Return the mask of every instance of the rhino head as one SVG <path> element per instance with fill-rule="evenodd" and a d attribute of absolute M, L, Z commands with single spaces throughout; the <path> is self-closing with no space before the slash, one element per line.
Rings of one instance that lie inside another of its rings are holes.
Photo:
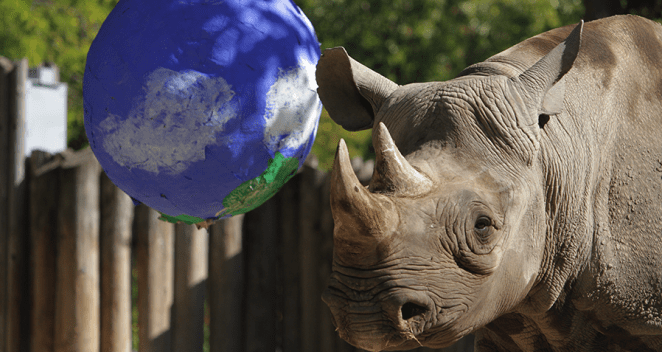
<path fill-rule="evenodd" d="M 335 225 L 333 271 L 323 299 L 330 308 L 339 336 L 356 346 L 371 351 L 411 349 L 421 345 L 438 348 L 450 345 L 508 312 L 544 309 L 544 292 L 536 288 L 550 264 L 546 262 L 548 245 L 545 182 L 539 159 L 542 128 L 539 118 L 561 112 L 565 95 L 562 78 L 571 68 L 579 50 L 582 27 L 581 22 L 568 38 L 530 67 L 515 75 L 466 75 L 447 82 L 418 83 L 400 86 L 350 58 L 343 48 L 327 49 L 318 64 L 317 77 L 320 98 L 333 119 L 349 131 L 373 128 L 373 143 L 376 154 L 375 168 L 369 187 L 363 187 L 353 173 L 345 143 L 340 140 L 331 180 L 331 203 Z"/>

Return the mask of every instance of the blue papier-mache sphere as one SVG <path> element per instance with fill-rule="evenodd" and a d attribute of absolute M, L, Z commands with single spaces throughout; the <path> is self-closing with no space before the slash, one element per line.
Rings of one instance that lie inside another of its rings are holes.
<path fill-rule="evenodd" d="M 315 68 L 320 56 L 319 44 L 311 24 L 301 10 L 290 0 L 224 0 L 220 1 L 168 0 L 121 0 L 104 22 L 88 53 L 84 79 L 85 128 L 92 150 L 110 179 L 137 202 L 141 202 L 161 212 L 164 219 L 173 222 L 197 223 L 247 212 L 261 204 L 274 194 L 301 166 L 313 143 L 321 111 L 321 103 L 316 93 Z"/>

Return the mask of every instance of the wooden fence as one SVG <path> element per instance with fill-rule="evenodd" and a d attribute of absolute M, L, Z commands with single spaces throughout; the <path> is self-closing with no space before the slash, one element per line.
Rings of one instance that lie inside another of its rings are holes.
<path fill-rule="evenodd" d="M 217 222 L 207 230 L 188 225 L 175 225 L 158 220 L 158 213 L 144 206 L 133 207 L 131 199 L 109 181 L 89 149 L 76 152 L 68 151 L 55 155 L 36 151 L 26 160 L 21 149 L 24 103 L 21 97 L 27 75 L 27 60 L 13 62 L 0 58 L 0 243 L 0 352 L 28 351 L 41 352 L 80 351 L 127 352 L 132 350 L 132 290 L 137 289 L 138 351 L 310 351 L 357 351 L 339 338 L 331 322 L 329 310 L 320 299 L 331 269 L 333 223 L 329 206 L 328 176 L 309 163 L 272 199 L 248 214 Z M 472 351 L 472 338 L 467 338 L 445 351 Z M 371 165 L 357 161 L 356 168 L 360 176 L 369 178 Z"/>

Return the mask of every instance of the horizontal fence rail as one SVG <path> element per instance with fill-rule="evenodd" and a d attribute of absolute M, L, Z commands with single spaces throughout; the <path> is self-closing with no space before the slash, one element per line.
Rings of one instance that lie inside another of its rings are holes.
<path fill-rule="evenodd" d="M 320 299 L 331 271 L 333 222 L 329 205 L 329 175 L 316 169 L 311 159 L 275 196 L 253 211 L 215 223 L 208 229 L 197 229 L 194 225 L 172 224 L 158 220 L 159 213 L 143 205 L 137 206 L 107 178 L 90 150 L 68 151 L 55 155 L 37 151 L 24 160 L 20 137 L 22 122 L 21 80 L 25 81 L 27 61 L 13 62 L 0 58 L 0 256 L 0 352 L 28 351 L 39 352 L 130 352 L 136 345 L 139 352 L 200 351 L 236 351 L 240 352 L 289 351 L 349 352 L 358 350 L 340 339 L 333 326 L 329 310 Z M 357 160 L 352 163 L 364 183 L 371 175 L 372 163 Z M 473 338 L 469 337 L 442 351 L 473 351 Z M 418 351 L 435 351 L 421 347 Z"/>

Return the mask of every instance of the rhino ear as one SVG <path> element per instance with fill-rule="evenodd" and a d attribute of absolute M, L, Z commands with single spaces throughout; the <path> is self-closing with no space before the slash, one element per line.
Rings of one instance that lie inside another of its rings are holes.
<path fill-rule="evenodd" d="M 573 30 L 565 40 L 527 70 L 517 77 L 528 98 L 533 108 L 537 109 L 539 114 L 544 114 L 551 115 L 561 113 L 563 106 L 563 102 L 565 95 L 565 87 L 563 83 L 558 81 L 571 69 L 579 51 L 584 21 L 582 20 Z"/>
<path fill-rule="evenodd" d="M 376 114 L 384 101 L 398 86 L 397 84 L 366 67 L 350 57 L 342 46 L 325 50 L 317 65 L 316 77 L 319 97 L 333 120 L 349 131 L 357 131 L 371 128 Z"/>

